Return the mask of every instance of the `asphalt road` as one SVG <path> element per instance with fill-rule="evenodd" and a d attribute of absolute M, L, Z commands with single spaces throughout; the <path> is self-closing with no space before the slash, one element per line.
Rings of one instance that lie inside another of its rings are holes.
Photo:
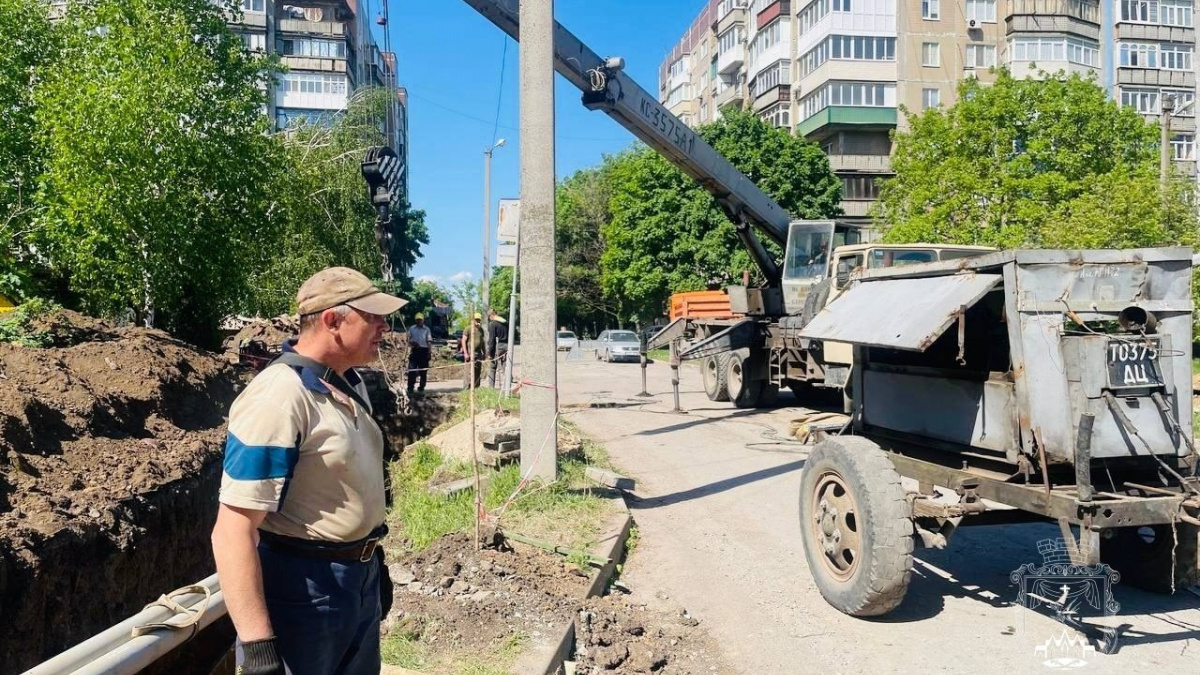
<path fill-rule="evenodd" d="M 682 414 L 672 414 L 668 366 L 659 362 L 648 368 L 650 399 L 635 399 L 641 383 L 637 364 L 605 364 L 576 353 L 559 357 L 560 403 L 585 432 L 606 445 L 615 463 L 638 481 L 635 499 L 629 500 L 641 539 L 622 577 L 640 601 L 686 609 L 723 644 L 727 661 L 744 673 L 1038 673 L 1056 670 L 1044 664 L 1050 657 L 1071 657 L 1083 662 L 1077 671 L 1090 673 L 1200 673 L 1200 598 L 1186 591 L 1173 596 L 1155 595 L 1117 584 L 1112 591 L 1121 608 L 1100 623 L 1125 626 L 1116 655 L 1095 654 L 1068 644 L 1059 650 L 1054 642 L 1075 636 L 1051 618 L 1017 605 L 1018 587 L 1009 574 L 1027 564 L 1042 565 L 1037 542 L 1059 537 L 1057 527 L 1038 524 L 963 529 L 945 551 L 918 550 L 911 584 L 903 606 L 885 618 L 867 621 L 846 616 L 827 606 L 813 583 L 804 558 L 798 524 L 798 487 L 806 453 L 802 447 L 773 443 L 774 434 L 785 436 L 788 421 L 801 412 L 791 394 L 781 394 L 779 407 L 769 411 L 743 411 L 704 397 L 697 367 L 682 368 Z M 572 405 L 602 401 L 641 402 L 639 407 L 572 409 Z"/>

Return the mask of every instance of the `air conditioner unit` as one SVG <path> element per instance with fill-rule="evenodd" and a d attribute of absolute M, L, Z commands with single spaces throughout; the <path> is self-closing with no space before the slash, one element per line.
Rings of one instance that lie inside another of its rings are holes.
<path fill-rule="evenodd" d="M 978 28 L 978 24 L 977 20 L 971 18 L 968 22 L 968 28 L 972 30 L 976 29 Z"/>

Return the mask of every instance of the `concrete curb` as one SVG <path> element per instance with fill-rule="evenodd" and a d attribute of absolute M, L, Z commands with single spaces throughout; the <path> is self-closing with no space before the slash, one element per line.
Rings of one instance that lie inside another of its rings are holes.
<path fill-rule="evenodd" d="M 604 535 L 589 552 L 599 557 L 608 558 L 609 562 L 600 569 L 583 595 L 583 599 L 601 596 L 615 574 L 617 565 L 623 562 L 625 545 L 634 522 L 622 494 L 609 499 L 620 504 L 620 513 L 612 519 Z M 549 641 L 554 647 L 553 651 L 539 650 L 528 659 L 518 663 L 512 673 L 536 673 L 540 675 L 558 675 L 566 672 L 565 663 L 573 658 L 576 628 L 574 618 L 563 627 L 558 639 Z"/>

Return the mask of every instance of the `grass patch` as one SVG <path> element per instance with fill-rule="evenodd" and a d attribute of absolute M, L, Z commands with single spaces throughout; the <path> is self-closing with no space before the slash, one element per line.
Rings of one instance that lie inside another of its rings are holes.
<path fill-rule="evenodd" d="M 1200 358 L 1192 358 L 1192 373 L 1195 374 L 1200 373 Z"/>
<path fill-rule="evenodd" d="M 665 362 L 670 360 L 669 349 L 655 349 L 647 351 L 647 356 L 649 360 Z"/>
<path fill-rule="evenodd" d="M 528 640 L 528 636 L 521 634 L 512 635 L 501 643 L 494 645 L 483 654 L 466 654 L 452 653 L 435 655 L 430 646 L 422 642 L 419 635 L 401 630 L 395 630 L 383 638 L 381 645 L 381 658 L 384 663 L 436 675 L 509 675 L 511 666 Z"/>
<path fill-rule="evenodd" d="M 501 521 L 502 527 L 532 537 L 579 549 L 588 549 L 604 523 L 608 502 L 591 493 L 592 483 L 584 476 L 587 466 L 612 468 L 603 446 L 581 436 L 583 448 L 581 456 L 560 456 L 558 480 L 548 485 L 531 481 L 505 510 Z M 401 533 L 411 551 L 423 550 L 445 534 L 471 531 L 474 526 L 474 494 L 469 490 L 450 497 L 429 494 L 428 487 L 435 475 L 439 482 L 471 473 L 470 466 L 461 462 L 447 463 L 435 446 L 422 442 L 410 446 L 400 459 L 391 465 L 391 475 L 395 501 L 389 519 L 393 531 Z M 491 472 L 491 481 L 485 489 L 483 503 L 489 513 L 496 513 L 515 491 L 521 479 L 519 466 L 514 464 Z M 559 420 L 564 430 L 578 435 L 576 427 L 567 420 Z"/>
<path fill-rule="evenodd" d="M 0 315 L 0 341 L 32 348 L 49 346 L 53 341 L 52 337 L 47 331 L 33 330 L 32 323 L 34 319 L 59 309 L 54 303 L 38 298 L 32 298 L 11 311 Z"/>

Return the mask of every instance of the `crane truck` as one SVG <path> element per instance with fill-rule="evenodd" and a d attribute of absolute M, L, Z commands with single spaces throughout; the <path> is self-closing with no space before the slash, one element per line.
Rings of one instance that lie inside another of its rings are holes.
<path fill-rule="evenodd" d="M 840 388 L 849 380 L 851 347 L 826 346 L 798 335 L 798 331 L 831 299 L 854 271 L 973 255 L 992 249 L 941 245 L 888 245 L 867 243 L 871 235 L 867 226 L 826 220 L 792 219 L 784 209 L 624 72 L 624 59 L 601 57 L 556 21 L 554 37 L 555 70 L 582 92 L 582 104 L 590 110 L 601 110 L 707 190 L 736 227 L 737 236 L 758 269 L 762 282 L 757 288 L 747 284 L 728 286 L 729 317 L 682 316 L 654 335 L 647 348 L 675 343 L 680 360 L 702 359 L 706 393 L 712 400 L 732 400 L 738 407 L 756 407 L 772 403 L 783 385 L 802 395 L 816 386 Z M 518 0 L 463 0 L 515 40 L 519 40 Z M 759 238 L 764 236 L 784 250 L 784 260 L 778 263 Z"/>

